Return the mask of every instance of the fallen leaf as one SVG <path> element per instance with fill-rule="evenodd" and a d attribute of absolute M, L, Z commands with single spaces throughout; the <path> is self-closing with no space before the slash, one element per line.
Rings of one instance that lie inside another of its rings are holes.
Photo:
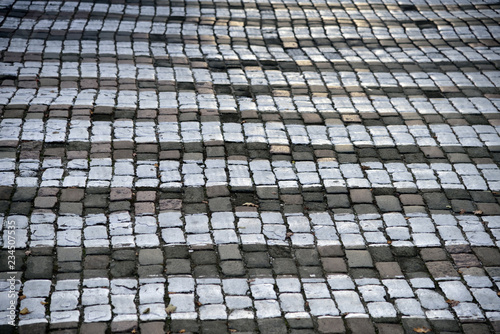
<path fill-rule="evenodd" d="M 362 164 L 361 169 L 366 170 L 370 170 L 371 168 L 371 167 L 363 165 Z"/>
<path fill-rule="evenodd" d="M 235 329 L 229 329 L 230 332 L 237 332 L 237 330 Z"/>
<path fill-rule="evenodd" d="M 184 333 L 187 331 L 184 329 L 182 329 L 178 332 L 180 333 Z"/>
<path fill-rule="evenodd" d="M 31 312 L 27 309 L 29 308 L 24 307 L 26 308 L 23 308 L 20 312 L 21 315 L 26 315 L 30 313 Z"/>
<path fill-rule="evenodd" d="M 40 304 L 43 305 L 47 305 L 48 303 L 49 302 L 41 301 Z"/>
<path fill-rule="evenodd" d="M 414 328 L 413 331 L 417 333 L 427 333 L 431 331 L 431 330 L 425 327 L 417 327 L 419 328 Z"/>
<path fill-rule="evenodd" d="M 389 240 L 388 239 L 387 244 L 392 244 L 392 242 L 393 241 Z"/>
<path fill-rule="evenodd" d="M 200 202 L 204 203 L 202 204 L 208 204 L 208 201 L 204 201 L 206 200 Z"/>
<path fill-rule="evenodd" d="M 461 215 L 465 213 L 466 212 L 465 209 L 461 209 L 459 212 L 460 215 L 461 213 Z"/>
<path fill-rule="evenodd" d="M 453 207 L 451 205 L 447 205 L 446 207 L 447 209 L 451 209 Z"/>
<path fill-rule="evenodd" d="M 143 312 L 143 314 L 149 314 L 150 312 L 150 308 L 146 308 Z"/>
<path fill-rule="evenodd" d="M 137 333 L 136 329 L 134 329 L 130 332 L 133 334 Z"/>
<path fill-rule="evenodd" d="M 287 232 L 286 234 L 286 238 L 289 238 L 295 233 L 291 232 Z"/>
<path fill-rule="evenodd" d="M 32 251 L 28 250 L 26 252 L 25 250 L 25 255 L 28 256 L 32 253 L 30 252 Z"/>
<path fill-rule="evenodd" d="M 169 304 L 165 309 L 166 313 L 169 314 L 170 314 L 176 311 L 177 307 L 173 305 Z"/>
<path fill-rule="evenodd" d="M 483 213 L 483 211 L 481 210 L 476 210 L 472 212 L 476 215 L 482 215 Z"/>
<path fill-rule="evenodd" d="M 197 301 L 196 304 L 198 307 L 202 306 L 203 304 L 201 302 Z"/>
<path fill-rule="evenodd" d="M 253 203 L 247 202 L 242 205 L 244 206 L 253 207 L 257 207 L 255 208 L 259 207 L 258 205 Z"/>
<path fill-rule="evenodd" d="M 457 306 L 460 302 L 455 300 L 451 300 L 449 299 L 445 301 L 449 304 L 449 305 L 453 307 Z"/>
<path fill-rule="evenodd" d="M 19 300 L 24 300 L 26 297 L 26 295 L 21 295 L 19 298 Z"/>

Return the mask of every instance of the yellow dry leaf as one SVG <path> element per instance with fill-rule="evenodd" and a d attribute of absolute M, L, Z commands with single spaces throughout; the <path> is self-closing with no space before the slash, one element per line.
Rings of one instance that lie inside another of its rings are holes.
<path fill-rule="evenodd" d="M 173 305 L 169 304 L 165 309 L 166 313 L 169 314 L 170 314 L 176 311 L 177 307 Z"/>
<path fill-rule="evenodd" d="M 20 312 L 21 315 L 26 315 L 30 313 L 31 312 L 27 309 L 29 308 L 24 307 L 26 308 L 23 308 Z"/>
<path fill-rule="evenodd" d="M 26 295 L 21 295 L 19 298 L 19 300 L 24 300 L 26 297 Z"/>
<path fill-rule="evenodd" d="M 414 328 L 413 331 L 417 333 L 427 333 L 431 331 L 431 330 L 425 327 L 417 327 L 419 328 Z"/>
<path fill-rule="evenodd" d="M 254 207 L 258 207 L 258 205 L 253 203 L 247 202 L 243 204 L 243 206 Z"/>

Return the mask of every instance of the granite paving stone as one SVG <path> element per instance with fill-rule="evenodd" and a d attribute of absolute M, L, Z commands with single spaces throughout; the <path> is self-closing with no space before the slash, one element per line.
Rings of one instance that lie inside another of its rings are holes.
<path fill-rule="evenodd" d="M 334 1 L 163 1 L 60 1 L 4 0 L 0 7 L 0 255 L 0 332 L 13 333 L 409 333 L 492 333 L 500 331 L 500 108 L 499 3 L 463 0 L 390 2 Z M 11 322 L 8 307 L 13 302 L 16 314 Z"/>

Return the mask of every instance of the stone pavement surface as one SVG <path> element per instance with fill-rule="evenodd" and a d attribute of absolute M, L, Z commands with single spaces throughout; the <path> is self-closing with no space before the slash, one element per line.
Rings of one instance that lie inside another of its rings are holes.
<path fill-rule="evenodd" d="M 496 0 L 341 0 L 167 0 L 31 1 L 0 0 L 0 327 L 0 333 L 308 333 L 500 333 L 500 3 Z M 15 306 L 14 327 L 9 325 L 11 301 Z"/>

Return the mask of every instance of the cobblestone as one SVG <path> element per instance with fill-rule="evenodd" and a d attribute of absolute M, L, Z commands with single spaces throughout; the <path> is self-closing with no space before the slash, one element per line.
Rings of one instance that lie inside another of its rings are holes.
<path fill-rule="evenodd" d="M 0 4 L 0 165 L 0 257 L 7 258 L 15 231 L 15 267 L 0 266 L 0 332 L 9 332 L 7 311 L 10 271 L 16 275 L 16 332 L 102 333 L 106 332 L 267 333 L 404 333 L 427 328 L 437 333 L 499 331 L 500 233 L 500 126 L 498 113 L 500 105 L 498 4 L 491 2 L 452 2 L 363 3 L 358 1 L 328 2 L 199 2 L 186 1 L 115 2 L 7 0 Z"/>

